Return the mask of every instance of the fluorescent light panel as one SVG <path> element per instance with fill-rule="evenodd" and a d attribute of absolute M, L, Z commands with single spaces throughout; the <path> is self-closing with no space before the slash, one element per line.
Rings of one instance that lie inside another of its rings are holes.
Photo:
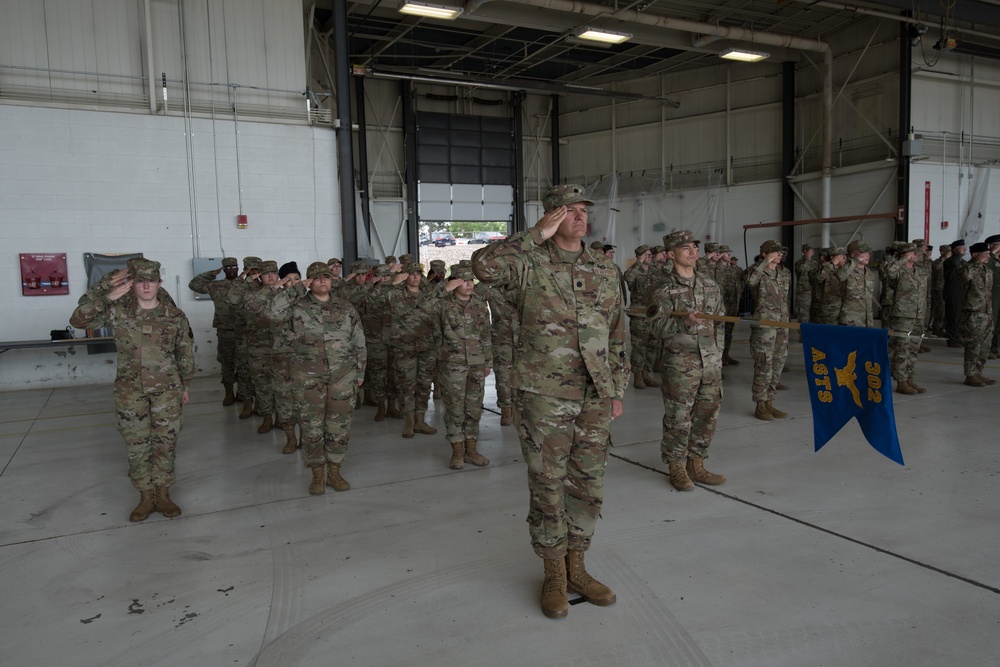
<path fill-rule="evenodd" d="M 588 40 L 610 44 L 619 44 L 629 39 L 633 36 L 629 33 L 617 32 L 594 28 L 587 27 L 581 29 L 576 32 L 577 38 Z"/>
<path fill-rule="evenodd" d="M 728 48 L 719 54 L 721 58 L 743 62 L 758 62 L 769 57 L 769 53 L 733 48 Z"/>
<path fill-rule="evenodd" d="M 413 0 L 405 0 L 398 9 L 400 13 L 418 16 L 448 20 L 453 20 L 463 13 L 463 8 L 415 1 Z"/>

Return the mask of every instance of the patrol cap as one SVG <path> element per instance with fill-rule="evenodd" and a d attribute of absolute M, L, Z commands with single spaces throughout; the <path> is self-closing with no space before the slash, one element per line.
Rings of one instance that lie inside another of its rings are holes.
<path fill-rule="evenodd" d="M 651 248 L 651 252 L 655 255 L 660 253 L 665 252 L 665 250 L 664 246 L 660 245 L 656 245 Z"/>
<path fill-rule="evenodd" d="M 861 240 L 856 239 L 850 243 L 847 247 L 847 251 L 850 253 L 858 252 L 859 253 L 868 253 L 872 252 L 871 247 L 865 242 Z"/>
<path fill-rule="evenodd" d="M 779 242 L 772 240 L 768 240 L 761 244 L 760 249 L 760 254 L 767 254 L 775 252 L 780 252 L 783 246 Z"/>
<path fill-rule="evenodd" d="M 914 239 L 910 242 L 912 243 L 919 248 L 923 248 L 927 244 L 926 240 L 922 238 L 917 238 L 919 239 Z"/>
<path fill-rule="evenodd" d="M 471 267 L 458 264 L 451 266 L 450 273 L 450 279 L 473 280 L 474 276 Z"/>
<path fill-rule="evenodd" d="M 973 254 L 981 253 L 985 252 L 989 252 L 989 247 L 987 243 L 983 242 L 977 242 L 971 246 L 970 251 Z"/>
<path fill-rule="evenodd" d="M 134 281 L 139 280 L 157 282 L 161 280 L 160 273 L 161 263 L 143 258 L 134 258 L 128 262 L 131 278 Z"/>
<path fill-rule="evenodd" d="M 258 257 L 254 256 L 248 256 L 243 258 L 243 263 L 244 269 L 259 269 L 260 264 L 262 260 Z"/>
<path fill-rule="evenodd" d="M 262 261 L 260 265 L 260 269 L 261 273 L 278 273 L 278 266 L 276 261 L 270 260 Z"/>
<path fill-rule="evenodd" d="M 719 244 L 717 251 L 718 253 L 723 254 L 732 252 L 731 248 L 727 245 L 723 244 Z"/>
<path fill-rule="evenodd" d="M 714 253 L 718 252 L 718 244 L 714 242 L 707 242 L 704 247 L 704 251 L 707 253 Z"/>
<path fill-rule="evenodd" d="M 580 202 L 584 203 L 588 206 L 593 206 L 594 202 L 586 197 L 585 189 L 582 186 L 574 184 L 567 184 L 552 187 L 545 194 L 542 199 L 543 208 L 546 213 L 558 207 Z"/>
<path fill-rule="evenodd" d="M 917 248 L 914 244 L 906 242 L 899 242 L 896 244 L 896 253 L 900 255 L 906 254 L 912 252 L 916 252 Z"/>
<path fill-rule="evenodd" d="M 390 267 L 386 264 L 378 264 L 374 269 L 374 275 L 378 277 L 383 277 L 391 275 Z"/>
<path fill-rule="evenodd" d="M 327 264 L 330 265 L 342 265 L 342 260 L 339 258 L 334 257 L 327 260 Z"/>
<path fill-rule="evenodd" d="M 816 249 L 812 245 L 808 243 L 805 243 L 801 245 L 801 251 L 804 252 Z"/>
<path fill-rule="evenodd" d="M 412 262 L 404 265 L 403 271 L 410 274 L 414 273 L 418 273 L 423 275 L 424 271 L 423 266 L 419 263 L 410 261 Z"/>
<path fill-rule="evenodd" d="M 647 252 L 651 251 L 651 247 L 647 244 L 643 244 L 635 248 L 634 252 L 636 257 L 640 256 Z"/>
<path fill-rule="evenodd" d="M 238 259 L 234 257 L 227 257 L 222 260 L 222 267 L 238 267 L 239 263 Z"/>
<path fill-rule="evenodd" d="M 404 265 L 404 266 L 413 263 L 414 261 L 413 255 L 408 253 L 402 255 L 398 257 L 398 262 Z"/>
<path fill-rule="evenodd" d="M 700 241 L 694 238 L 693 233 L 688 230 L 682 230 L 673 232 L 663 237 L 663 245 L 665 250 L 669 251 L 678 246 L 688 243 L 693 243 L 696 245 L 700 245 Z"/>
<path fill-rule="evenodd" d="M 984 242 L 988 244 L 1000 243 L 1000 235 L 994 235 L 987 237 Z"/>
<path fill-rule="evenodd" d="M 356 274 L 364 272 L 367 272 L 367 264 L 362 260 L 357 260 L 352 263 L 350 269 L 351 273 Z"/>
<path fill-rule="evenodd" d="M 590 245 L 590 249 L 598 251 L 603 252 L 604 248 L 604 242 L 594 240 Z"/>
<path fill-rule="evenodd" d="M 951 250 L 951 246 L 947 244 L 945 244 L 939 246 L 939 252 L 942 253 L 942 254 Z"/>
<path fill-rule="evenodd" d="M 962 246 L 965 246 L 966 244 L 964 239 L 958 239 L 960 240 L 953 241 L 950 245 L 952 249 L 955 249 Z"/>
<path fill-rule="evenodd" d="M 283 278 L 293 273 L 301 275 L 301 273 L 298 267 L 296 262 L 292 261 L 284 264 L 279 268 L 278 272 L 279 278 Z"/>
<path fill-rule="evenodd" d="M 324 275 L 332 278 L 333 276 L 328 265 L 323 262 L 312 262 L 307 269 L 307 279 L 311 280 Z"/>
<path fill-rule="evenodd" d="M 831 257 L 839 255 L 846 255 L 847 253 L 846 249 L 842 246 L 837 246 L 829 249 L 829 253 Z"/>
<path fill-rule="evenodd" d="M 472 264 L 471 259 L 462 259 L 457 263 L 461 266 L 467 266 L 471 268 Z"/>
<path fill-rule="evenodd" d="M 435 259 L 437 260 L 431 260 L 430 265 L 430 270 L 440 273 L 444 273 L 446 266 L 445 260 Z"/>
<path fill-rule="evenodd" d="M 390 265 L 398 262 L 397 258 L 394 256 L 390 255 L 385 258 L 385 263 Z"/>

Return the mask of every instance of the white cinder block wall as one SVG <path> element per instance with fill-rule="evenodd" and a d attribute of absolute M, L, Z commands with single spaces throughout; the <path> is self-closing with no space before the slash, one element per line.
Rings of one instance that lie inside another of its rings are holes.
<path fill-rule="evenodd" d="M 193 161 L 188 159 L 183 118 L 132 114 L 0 105 L 0 286 L 0 341 L 45 339 L 51 330 L 64 327 L 85 288 L 83 253 L 141 253 L 162 263 L 164 286 L 188 315 L 195 335 L 198 374 L 218 374 L 211 301 L 195 301 L 186 286 L 192 276 L 192 258 L 256 255 L 282 263 L 295 259 L 303 271 L 309 262 L 343 255 L 336 159 L 335 131 L 300 125 L 239 122 L 239 180 L 237 176 L 236 143 L 233 121 L 192 120 Z M 84 347 L 76 347 L 74 355 L 66 351 L 14 350 L 0 354 L 0 389 L 102 383 L 114 379 L 115 354 L 89 355 Z M 24 297 L 20 291 L 19 253 L 67 253 L 70 296 Z M 239 181 L 242 185 L 242 207 L 249 220 L 249 228 L 238 230 L 235 219 L 240 207 Z M 197 222 L 192 214 L 189 174 L 193 175 L 197 204 Z"/>

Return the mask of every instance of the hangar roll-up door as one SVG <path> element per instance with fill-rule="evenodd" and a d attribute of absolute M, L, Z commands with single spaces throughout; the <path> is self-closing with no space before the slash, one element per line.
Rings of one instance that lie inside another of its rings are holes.
<path fill-rule="evenodd" d="M 514 177 L 513 127 L 510 118 L 502 118 L 419 112 L 416 116 L 416 143 L 419 219 L 424 222 L 459 221 L 504 221 L 510 225 L 513 218 Z"/>

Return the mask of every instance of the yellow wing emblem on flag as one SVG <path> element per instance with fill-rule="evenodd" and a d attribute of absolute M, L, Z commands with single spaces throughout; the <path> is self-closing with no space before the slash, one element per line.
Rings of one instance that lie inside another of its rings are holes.
<path fill-rule="evenodd" d="M 854 401 L 858 407 L 863 407 L 861 402 L 860 395 L 855 383 L 857 376 L 855 372 L 857 351 L 848 354 L 847 364 L 843 369 L 834 368 L 835 373 L 838 386 L 843 386 L 848 388 L 852 395 Z"/>

